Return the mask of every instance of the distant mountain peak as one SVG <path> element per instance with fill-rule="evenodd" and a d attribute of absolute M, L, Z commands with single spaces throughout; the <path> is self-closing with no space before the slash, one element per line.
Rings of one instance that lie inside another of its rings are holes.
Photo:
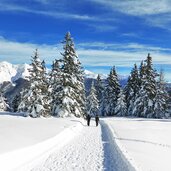
<path fill-rule="evenodd" d="M 0 62 L 0 84 L 1 84 L 5 81 L 9 81 L 9 82 L 13 83 L 20 78 L 26 79 L 29 75 L 29 71 L 27 70 L 31 67 L 30 65 L 25 63 L 26 64 L 12 64 L 8 62 L 4 61 Z M 84 73 L 86 78 L 90 78 L 95 79 L 97 78 L 98 74 L 88 70 L 85 70 Z M 119 75 L 119 79 L 122 80 L 128 79 L 127 78 L 127 76 L 125 76 Z M 102 79 L 106 79 L 107 77 L 107 75 L 105 74 L 100 74 L 100 75 Z M 49 70 L 48 68 L 47 70 Z"/>
<path fill-rule="evenodd" d="M 31 67 L 27 64 L 19 64 L 15 65 L 5 61 L 1 61 L 3 62 L 0 62 L 0 84 L 4 82 L 5 81 L 13 82 L 20 78 L 24 78 L 24 79 L 28 76 L 29 76 L 28 68 L 29 68 Z"/>
<path fill-rule="evenodd" d="M 86 70 L 84 71 L 85 75 L 86 78 L 91 78 L 96 79 L 98 75 L 97 73 L 92 72 L 88 70 Z M 108 76 L 104 74 L 100 74 L 100 75 L 102 79 L 106 79 L 107 77 Z"/>

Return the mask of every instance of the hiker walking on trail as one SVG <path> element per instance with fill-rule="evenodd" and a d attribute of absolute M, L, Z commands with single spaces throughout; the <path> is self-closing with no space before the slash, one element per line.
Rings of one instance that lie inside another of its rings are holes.
<path fill-rule="evenodd" d="M 98 126 L 99 120 L 99 116 L 97 114 L 95 117 L 96 126 Z"/>
<path fill-rule="evenodd" d="M 88 113 L 86 118 L 87 120 L 87 124 L 89 127 L 90 123 L 91 117 Z"/>

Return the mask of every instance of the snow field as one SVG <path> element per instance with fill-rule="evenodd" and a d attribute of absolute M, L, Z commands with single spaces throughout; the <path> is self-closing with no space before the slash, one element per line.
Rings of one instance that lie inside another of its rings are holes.
<path fill-rule="evenodd" d="M 110 145 L 115 148 L 113 151 L 114 155 L 113 153 L 114 162 L 115 161 L 117 162 L 115 163 L 117 166 L 117 170 L 123 171 L 127 170 L 134 171 L 140 171 L 140 168 L 138 168 L 133 158 L 124 147 L 121 143 L 117 136 L 117 135 L 114 130 L 109 123 L 104 120 L 105 121 L 102 121 L 106 128 L 106 134 L 108 134 L 108 136 L 109 136 L 111 140 L 109 141 L 113 144 Z M 108 152 L 111 153 L 111 151 Z M 110 170 L 112 170 L 111 168 Z"/>
<path fill-rule="evenodd" d="M 0 170 L 7 171 L 58 171 L 85 171 L 89 170 L 94 171 L 159 171 L 170 171 L 171 169 L 170 161 L 171 153 L 171 140 L 170 136 L 171 128 L 171 119 L 157 119 L 135 118 L 126 118 L 118 117 L 100 118 L 100 125 L 96 128 L 94 118 L 91 119 L 90 128 L 86 124 L 86 120 L 74 118 L 39 118 L 35 119 L 18 116 L 10 116 L 6 114 L 0 116 L 1 123 L 0 126 Z"/>
<path fill-rule="evenodd" d="M 171 153 L 171 138 L 170 134 L 171 130 L 171 120 L 169 119 L 157 119 L 135 118 L 126 118 L 117 117 L 113 118 L 104 118 L 105 122 L 110 126 L 113 131 L 115 135 L 114 136 L 117 142 L 120 144 L 119 147 L 124 154 L 128 159 L 132 165 L 136 164 L 136 170 L 149 171 L 170 171 L 171 169 L 170 161 Z"/>
<path fill-rule="evenodd" d="M 39 161 L 44 159 L 46 155 L 48 155 L 55 149 L 60 149 L 72 139 L 79 134 L 82 128 L 81 121 L 83 120 L 73 119 L 70 118 L 72 122 L 71 124 L 71 121 L 68 125 L 64 123 L 66 122 L 65 121 L 69 122 L 68 118 L 64 120 L 63 125 L 64 127 L 66 126 L 67 128 L 63 128 L 64 130 L 63 132 L 60 127 L 59 125 L 57 130 L 58 134 L 52 138 L 46 140 L 42 142 L 37 143 L 28 147 L 17 149 L 13 151 L 5 153 L 1 153 L 0 156 L 0 170 L 7 171 L 13 170 L 17 171 L 22 170 L 20 171 L 26 170 L 30 170 L 30 166 L 31 167 Z M 44 119 L 39 118 L 37 122 L 36 122 L 35 118 L 34 120 L 37 124 L 43 122 Z M 13 117 L 9 119 L 9 115 L 7 120 L 10 121 L 15 120 L 14 117 Z M 30 125 L 30 130 L 31 132 L 34 127 L 35 126 Z M 20 136 L 16 135 L 19 141 Z M 28 121 L 29 123 L 29 118 L 26 118 Z M 41 132 L 40 131 L 40 136 L 42 136 Z M 57 120 L 54 117 L 53 120 Z M 27 131 L 25 135 L 26 136 L 27 135 Z M 38 126 L 41 127 L 41 124 Z M 48 127 L 47 130 L 49 132 Z M 18 143 L 16 142 L 14 141 L 14 143 Z M 18 142 L 19 144 L 22 142 Z M 47 122 L 50 123 L 52 122 Z M 22 126 L 24 129 L 23 125 Z"/>
<path fill-rule="evenodd" d="M 46 160 L 45 162 L 41 162 L 39 165 L 32 169 L 32 171 L 51 171 L 49 170 L 58 171 L 84 171 L 88 170 L 93 171 L 101 171 L 103 168 L 103 147 L 101 139 L 101 128 L 99 127 L 95 127 L 95 121 L 91 121 L 91 123 L 90 127 L 89 127 L 85 125 L 82 130 L 81 134 L 80 134 L 71 141 L 64 147 L 59 150 L 54 151 Z"/>
<path fill-rule="evenodd" d="M 89 170 L 94 171 L 135 171 L 135 170 L 123 155 L 114 141 L 113 135 L 107 125 L 102 121 L 101 126 L 97 127 L 95 125 L 95 121 L 92 119 L 90 127 L 86 126 L 83 127 L 82 132 L 65 146 L 59 150 L 54 151 L 54 153 L 50 154 L 46 160 L 41 162 L 30 171 L 51 171 L 49 170 L 58 171 L 85 171 Z"/>
<path fill-rule="evenodd" d="M 66 128 L 75 124 L 76 122 L 72 121 L 77 119 L 73 118 L 64 118 L 66 119 L 60 118 L 52 118 L 54 117 L 46 118 L 35 118 L 25 117 L 19 116 L 18 112 L 16 117 L 16 113 L 0 113 L 0 154 L 13 151 L 19 149 L 27 147 L 46 140 L 53 137 L 62 131 Z"/>
<path fill-rule="evenodd" d="M 81 124 L 79 123 L 77 123 L 77 124 L 66 129 L 53 138 L 50 139 L 34 146 L 30 148 L 28 148 L 26 153 L 24 153 L 28 156 L 27 162 L 25 162 L 23 166 L 18 167 L 16 170 L 19 171 L 26 171 L 26 170 L 30 171 L 30 169 L 40 161 L 44 161 L 47 157 L 48 156 L 55 150 L 59 150 L 60 149 L 64 146 L 79 134 L 82 128 Z M 30 158 L 29 158 L 28 153 L 30 153 Z M 28 159 L 29 159 L 30 159 L 29 162 Z"/>

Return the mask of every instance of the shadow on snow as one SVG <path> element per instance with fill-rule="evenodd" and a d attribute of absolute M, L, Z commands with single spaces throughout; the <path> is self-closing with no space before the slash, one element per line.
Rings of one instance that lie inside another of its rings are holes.
<path fill-rule="evenodd" d="M 103 146 L 104 156 L 103 164 L 104 168 L 105 171 L 135 171 L 135 169 L 133 167 L 125 157 L 117 145 L 115 141 L 115 137 L 113 135 L 111 131 L 107 125 L 104 121 L 101 121 L 102 139 Z"/>
<path fill-rule="evenodd" d="M 13 116 L 17 116 L 26 117 L 26 113 L 22 112 L 24 113 L 20 113 L 10 112 L 0 112 L 0 115 L 4 115 Z"/>

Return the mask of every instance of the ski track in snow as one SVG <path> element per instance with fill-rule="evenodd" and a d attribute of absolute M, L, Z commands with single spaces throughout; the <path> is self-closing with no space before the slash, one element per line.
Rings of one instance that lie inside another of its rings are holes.
<path fill-rule="evenodd" d="M 133 170 L 123 158 L 123 157 L 115 146 L 113 140 L 112 135 L 107 125 L 102 121 L 101 123 L 102 124 L 97 127 L 95 125 L 95 121 L 93 120 L 92 119 L 90 127 L 86 126 L 84 126 L 84 127 L 80 135 L 79 135 L 69 143 L 61 149 L 56 151 L 48 156 L 48 158 L 44 161 L 43 161 L 33 168 L 31 171 L 128 171 Z"/>
<path fill-rule="evenodd" d="M 103 167 L 105 171 L 133 171 L 137 170 L 130 164 L 130 159 L 126 158 L 122 151 L 118 146 L 118 145 L 115 140 L 115 138 L 111 130 L 107 124 L 103 121 L 101 121 L 102 134 L 102 138 L 104 154 L 104 158 Z"/>

